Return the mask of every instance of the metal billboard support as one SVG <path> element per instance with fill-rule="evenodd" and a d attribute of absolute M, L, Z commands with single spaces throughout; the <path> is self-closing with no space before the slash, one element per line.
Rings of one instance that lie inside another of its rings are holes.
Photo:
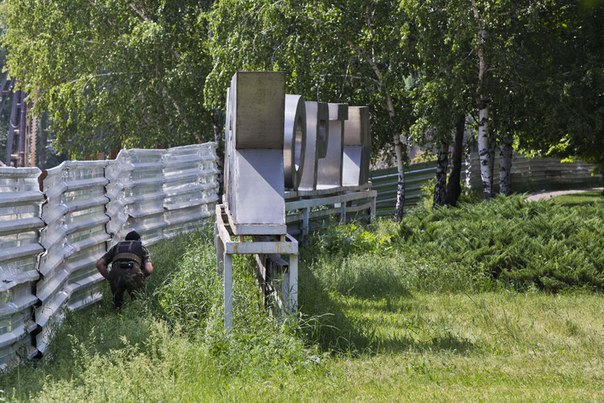
<path fill-rule="evenodd" d="M 284 286 L 282 290 L 282 304 L 286 312 L 293 312 L 297 309 L 298 285 L 298 243 L 295 238 L 287 234 L 278 236 L 279 240 L 270 240 L 272 237 L 257 237 L 252 241 L 246 241 L 242 239 L 238 241 L 231 237 L 235 235 L 229 223 L 228 216 L 224 204 L 216 205 L 215 244 L 217 259 L 217 267 L 223 278 L 224 298 L 224 325 L 227 332 L 233 328 L 233 255 L 238 254 L 271 255 L 284 255 L 288 257 L 286 270 L 284 272 Z"/>

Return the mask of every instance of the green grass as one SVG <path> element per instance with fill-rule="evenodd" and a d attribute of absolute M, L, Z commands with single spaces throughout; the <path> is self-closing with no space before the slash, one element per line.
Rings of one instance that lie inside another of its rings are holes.
<path fill-rule="evenodd" d="M 586 192 L 564 195 L 555 197 L 554 201 L 557 203 L 568 206 L 575 206 L 585 204 L 589 204 L 604 205 L 604 193 L 600 191 L 590 191 Z"/>
<path fill-rule="evenodd" d="M 0 397 L 12 401 L 407 401 L 598 401 L 604 399 L 604 304 L 599 283 L 604 268 L 602 225 L 604 206 L 595 203 L 572 207 L 551 202 L 526 203 L 519 197 L 449 209 L 416 212 L 400 225 L 385 220 L 368 227 L 351 224 L 315 234 L 302 251 L 300 263 L 300 314 L 291 318 L 265 312 L 250 269 L 250 258 L 237 259 L 235 269 L 235 329 L 228 337 L 223 333 L 221 281 L 216 273 L 212 237 L 209 231 L 187 235 L 154 246 L 151 251 L 156 269 L 148 285 L 148 297 L 128 304 L 119 315 L 114 312 L 107 297 L 102 304 L 68 316 L 46 358 L 0 375 Z M 542 287 L 540 267 L 557 267 L 564 286 Z M 508 264 L 496 276 L 493 268 L 502 262 Z"/>

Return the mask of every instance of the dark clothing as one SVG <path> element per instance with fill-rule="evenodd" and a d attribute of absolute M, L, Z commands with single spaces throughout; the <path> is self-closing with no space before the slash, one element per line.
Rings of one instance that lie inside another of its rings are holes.
<path fill-rule="evenodd" d="M 108 278 L 113 296 L 113 301 L 116 308 L 120 308 L 123 304 L 124 300 L 124 294 L 127 290 L 131 297 L 135 299 L 136 293 L 144 291 L 145 263 L 151 261 L 148 251 L 139 240 L 121 241 L 111 248 L 103 257 L 106 264 L 112 263 Z"/>

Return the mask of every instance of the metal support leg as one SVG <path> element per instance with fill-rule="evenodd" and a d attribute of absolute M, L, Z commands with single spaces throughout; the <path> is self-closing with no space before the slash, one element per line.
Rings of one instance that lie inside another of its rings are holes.
<path fill-rule="evenodd" d="M 345 224 L 347 220 L 346 213 L 346 202 L 342 202 L 339 207 L 340 209 L 340 224 Z"/>
<path fill-rule="evenodd" d="M 371 204 L 370 217 L 370 222 L 372 223 L 375 221 L 376 217 L 376 205 L 377 201 L 376 197 L 373 197 Z"/>
<path fill-rule="evenodd" d="M 222 275 L 224 270 L 224 256 L 225 248 L 223 242 L 218 233 L 217 223 L 214 227 L 214 242 L 216 254 L 217 271 L 219 275 Z"/>
<path fill-rule="evenodd" d="M 289 282 L 288 288 L 287 303 L 287 308 L 289 312 L 295 312 L 298 307 L 298 255 L 289 255 L 289 265 L 287 275 Z"/>
<path fill-rule="evenodd" d="M 233 313 L 233 300 L 232 295 L 233 287 L 233 259 L 232 255 L 224 253 L 224 270 L 223 275 L 224 297 L 224 323 L 225 329 L 227 333 L 232 329 Z"/>
<path fill-rule="evenodd" d="M 310 212 L 310 207 L 304 209 L 302 217 L 301 240 L 302 242 L 308 234 L 309 232 Z"/>

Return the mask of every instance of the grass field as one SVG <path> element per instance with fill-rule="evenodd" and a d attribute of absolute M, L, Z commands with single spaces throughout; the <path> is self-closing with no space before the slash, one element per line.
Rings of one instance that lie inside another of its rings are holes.
<path fill-rule="evenodd" d="M 220 278 L 215 274 L 211 233 L 195 233 L 153 246 L 152 251 L 157 269 L 148 286 L 148 298 L 128 304 L 121 314 L 114 313 L 107 298 L 103 304 L 69 316 L 45 359 L 0 375 L 0 399 L 15 401 L 455 401 L 604 401 L 604 301 L 598 281 L 604 276 L 604 240 L 602 232 L 604 205 L 588 203 L 580 208 L 551 202 L 525 203 L 519 197 L 453 209 L 415 212 L 402 226 L 385 220 L 369 227 L 351 224 L 314 235 L 302 251 L 300 270 L 300 314 L 293 318 L 265 313 L 247 259 L 237 259 L 235 273 L 235 330 L 227 337 L 222 330 Z M 565 256 L 572 250 L 574 261 L 593 266 L 579 277 L 559 277 L 566 285 L 543 289 L 544 273 L 533 269 L 538 265 L 572 271 Z M 512 227 L 516 239 L 541 236 L 541 256 L 534 256 L 532 243 L 525 246 L 528 257 L 509 252 L 507 260 L 493 257 L 509 246 L 519 249 L 501 227 Z M 495 275 L 492 268 L 501 263 L 515 263 Z M 484 237 L 491 250 L 476 253 Z M 589 232 L 595 243 L 586 242 Z"/>
<path fill-rule="evenodd" d="M 591 192 L 586 192 L 564 195 L 559 196 L 555 198 L 555 202 L 558 203 L 569 206 L 578 205 L 589 203 L 599 204 L 600 205 L 604 204 L 604 197 L 602 191 L 589 191 Z"/>

